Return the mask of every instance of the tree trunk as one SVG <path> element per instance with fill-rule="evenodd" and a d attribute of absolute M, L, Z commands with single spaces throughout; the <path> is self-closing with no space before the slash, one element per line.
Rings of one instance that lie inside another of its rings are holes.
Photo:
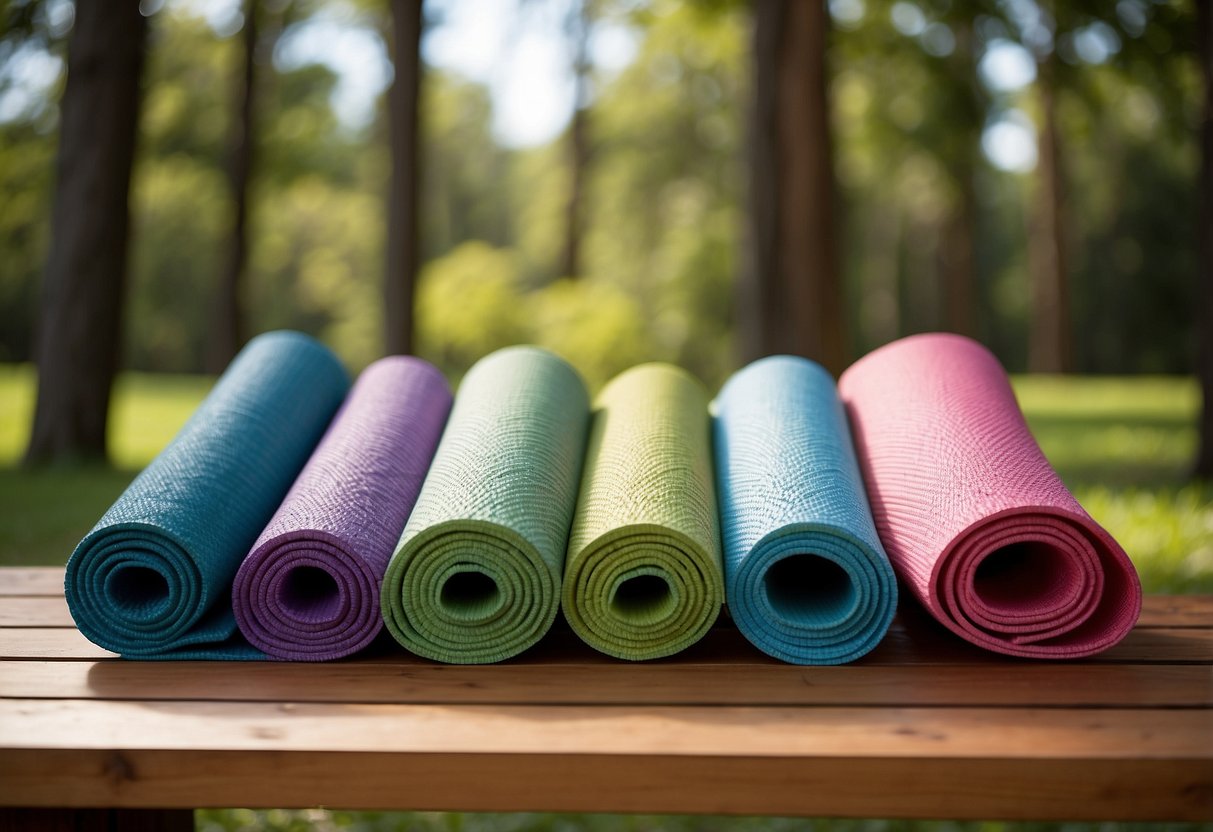
<path fill-rule="evenodd" d="M 1200 427 L 1200 449 L 1194 473 L 1205 478 L 1213 478 L 1213 3 L 1209 0 L 1197 0 L 1198 36 L 1204 87 L 1204 103 L 1201 133 L 1200 212 L 1197 239 L 1199 247 L 1197 269 L 1197 329 L 1200 353 L 1198 359 L 1203 405 Z"/>
<path fill-rule="evenodd" d="M 129 226 L 128 197 L 135 145 L 146 28 L 137 0 L 78 0 L 68 47 L 67 81 L 61 104 L 57 181 L 36 351 L 39 379 L 34 425 L 25 460 L 30 463 L 105 458 L 109 397 L 119 354 Z"/>
<path fill-rule="evenodd" d="M 1060 154 L 1056 121 L 1056 56 L 1051 53 L 1038 62 L 1038 87 L 1041 111 L 1038 142 L 1037 182 L 1035 191 L 1034 214 L 1029 224 L 1029 266 L 1031 270 L 1031 313 L 1028 358 L 1029 369 L 1034 372 L 1057 373 L 1070 371 L 1070 320 L 1064 222 L 1064 171 Z"/>
<path fill-rule="evenodd" d="M 974 191 L 972 166 L 968 165 L 956 172 L 959 193 L 941 232 L 941 248 L 940 267 L 943 301 L 942 315 L 945 328 L 949 331 L 973 337 L 977 334 L 976 314 L 977 300 L 976 294 L 975 219 L 978 208 Z"/>
<path fill-rule="evenodd" d="M 227 173 L 233 209 L 228 251 L 213 301 L 208 337 L 207 371 L 213 373 L 222 372 L 239 351 L 245 338 L 243 306 L 241 297 L 248 261 L 248 191 L 252 168 L 255 138 L 256 54 L 259 34 L 258 19 L 260 10 L 258 0 L 249 0 L 245 3 L 243 36 L 243 65 L 234 88 L 233 99 L 235 103 L 230 130 Z"/>
<path fill-rule="evenodd" d="M 414 327 L 413 314 L 415 281 L 418 264 L 418 231 L 419 151 L 418 114 L 421 70 L 420 43 L 422 28 L 422 0 L 391 0 L 395 77 L 388 94 L 389 131 L 392 165 L 388 210 L 385 298 L 386 349 L 389 355 L 412 352 Z"/>
<path fill-rule="evenodd" d="M 976 252 L 976 219 L 979 209 L 975 186 L 977 164 L 975 150 L 979 145 L 986 108 L 977 88 L 977 66 L 972 19 L 962 13 L 951 24 L 957 43 L 949 63 L 947 82 L 952 103 L 951 140 L 944 145 L 951 150 L 945 162 L 951 171 L 956 193 L 941 233 L 940 269 L 943 325 L 947 330 L 972 337 L 978 334 L 978 282 Z"/>
<path fill-rule="evenodd" d="M 566 211 L 565 236 L 558 276 L 574 278 L 581 274 L 581 242 L 584 230 L 584 195 L 589 157 L 588 115 L 591 64 L 589 54 L 589 38 L 592 22 L 591 0 L 581 0 L 570 13 L 569 32 L 574 48 L 573 72 L 575 81 L 574 107 L 569 134 L 570 187 Z"/>
<path fill-rule="evenodd" d="M 755 0 L 754 105 L 750 147 L 751 235 L 751 267 L 739 298 L 740 328 L 744 356 L 749 359 L 775 352 L 799 354 L 814 359 L 833 372 L 840 372 L 846 360 L 841 280 L 837 263 L 834 216 L 835 200 L 825 58 L 827 20 L 823 3 L 794 0 Z"/>

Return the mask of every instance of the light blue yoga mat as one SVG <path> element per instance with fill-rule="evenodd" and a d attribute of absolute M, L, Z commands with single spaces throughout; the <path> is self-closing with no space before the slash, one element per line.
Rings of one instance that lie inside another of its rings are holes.
<path fill-rule="evenodd" d="M 895 577 L 875 529 L 843 409 L 831 376 L 817 364 L 802 358 L 777 356 L 756 361 L 729 378 L 713 405 L 713 439 L 724 548 L 727 605 L 734 620 L 745 637 L 769 655 L 796 664 L 840 664 L 859 658 L 876 646 L 889 627 L 898 600 Z"/>
<path fill-rule="evenodd" d="M 314 339 L 296 332 L 272 332 L 251 340 L 172 442 L 137 477 L 74 551 L 67 565 L 64 593 L 79 630 L 95 644 L 133 659 L 242 659 L 263 657 L 238 632 L 231 605 L 231 584 L 239 565 L 289 489 L 346 394 L 350 380 L 335 355 Z"/>

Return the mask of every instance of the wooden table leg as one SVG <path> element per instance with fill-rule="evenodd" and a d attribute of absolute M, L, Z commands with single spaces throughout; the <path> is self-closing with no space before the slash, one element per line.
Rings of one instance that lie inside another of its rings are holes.
<path fill-rule="evenodd" d="M 103 832 L 194 832 L 194 812 L 188 809 L 24 808 L 0 808 L 0 832 Z"/>

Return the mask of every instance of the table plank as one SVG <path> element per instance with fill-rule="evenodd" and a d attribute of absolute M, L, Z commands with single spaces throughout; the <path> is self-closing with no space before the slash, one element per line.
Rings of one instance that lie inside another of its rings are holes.
<path fill-rule="evenodd" d="M 692 813 L 909 818 L 1107 820 L 1208 820 L 1213 780 L 1206 761 L 1071 759 L 1037 760 L 1026 766 L 995 759 L 824 757 L 699 757 L 665 753 L 636 755 L 402 754 L 300 751 L 253 754 L 246 752 L 98 751 L 34 750 L 0 751 L 0 804 L 16 798 L 33 805 L 226 807 L 324 806 L 416 810 Z"/>
<path fill-rule="evenodd" d="M 0 659 L 36 659 L 81 660 L 116 659 L 117 655 L 92 643 L 73 627 L 32 627 L 14 628 L 0 628 Z"/>
<path fill-rule="evenodd" d="M 401 753 L 522 754 L 671 754 L 716 757 L 870 757 L 997 758 L 1005 760 L 1088 759 L 1187 760 L 1213 764 L 1213 711 L 1201 709 L 867 708 L 856 707 L 445 705 L 69 700 L 4 699 L 0 701 L 0 749 L 113 749 L 251 751 L 335 751 Z"/>
<path fill-rule="evenodd" d="M 74 622 L 70 614 L 65 598 L 61 595 L 51 597 L 43 596 L 32 597 L 12 596 L 0 597 L 0 627 L 11 628 L 36 627 L 75 627 Z"/>
<path fill-rule="evenodd" d="M 64 586 L 64 567 L 0 567 L 0 596 L 58 596 L 63 594 Z"/>
<path fill-rule="evenodd" d="M 1138 627 L 1213 627 L 1213 595 L 1148 595 L 1143 598 L 1143 608 L 1138 623 Z"/>
<path fill-rule="evenodd" d="M 322 805 L 392 809 L 704 812 L 854 816 L 1098 819 L 1208 819 L 1213 806 L 1213 596 L 1147 596 L 1140 625 L 1119 646 L 1087 661 L 1055 663 L 1016 661 L 980 650 L 953 636 L 912 605 L 904 609 L 881 647 L 855 665 L 801 669 L 770 660 L 747 643 L 727 619 L 689 652 L 658 662 L 630 665 L 596 654 L 560 625 L 534 650 L 501 666 L 445 666 L 407 655 L 386 639 L 365 657 L 331 664 L 124 662 L 86 641 L 74 628 L 62 598 L 62 568 L 0 569 L 0 805 L 165 807 Z"/>
<path fill-rule="evenodd" d="M 799 667 L 774 662 L 727 665 L 673 663 L 628 665 L 603 662 L 575 664 L 518 663 L 484 666 L 453 666 L 406 659 L 322 664 L 214 662 L 201 666 L 195 662 L 126 662 L 0 661 L 0 697 L 45 699 L 275 701 L 386 703 L 613 704 L 959 706 L 1213 707 L 1213 673 L 1207 665 L 1095 665 L 1005 662 L 995 666 Z"/>

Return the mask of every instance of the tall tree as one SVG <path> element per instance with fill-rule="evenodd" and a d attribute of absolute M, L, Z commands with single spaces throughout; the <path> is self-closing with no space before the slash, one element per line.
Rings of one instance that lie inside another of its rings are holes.
<path fill-rule="evenodd" d="M 1070 320 L 1069 287 L 1065 239 L 1065 174 L 1059 141 L 1057 121 L 1058 59 L 1052 41 L 1037 47 L 1037 87 L 1039 109 L 1037 174 L 1028 227 L 1028 260 L 1030 271 L 1030 313 L 1028 364 L 1031 372 L 1064 373 L 1071 369 Z M 1051 20 L 1053 32 L 1058 30 Z"/>
<path fill-rule="evenodd" d="M 68 47 L 67 80 L 61 103 L 59 154 L 50 246 L 45 272 L 36 352 L 39 380 L 34 424 L 26 459 L 29 463 L 105 457 L 109 398 L 118 358 L 127 257 L 129 217 L 128 196 L 134 153 L 147 25 L 136 0 L 78 0 Z"/>
<path fill-rule="evenodd" d="M 227 177 L 231 200 L 232 214 L 227 253 L 222 265 L 213 299 L 208 331 L 207 368 L 210 373 L 220 373 L 236 355 L 245 338 L 243 304 L 241 298 L 248 258 L 248 191 L 252 171 L 255 140 L 255 109 L 260 3 L 256 0 L 245 0 L 242 33 L 242 64 L 237 74 L 232 97 L 233 107 L 228 144 Z"/>
<path fill-rule="evenodd" d="M 740 332 L 743 352 L 748 359 L 777 351 L 798 354 L 817 360 L 833 372 L 840 372 L 845 362 L 843 301 L 835 238 L 835 195 L 826 68 L 827 21 L 824 3 L 795 0 L 754 0 L 754 100 L 750 144 L 750 262 L 746 279 L 739 282 Z"/>
<path fill-rule="evenodd" d="M 1203 409 L 1200 427 L 1200 449 L 1195 471 L 1198 476 L 1213 478 L 1213 1 L 1197 0 L 1197 25 L 1204 94 L 1201 134 L 1201 163 L 1199 183 L 1200 216 L 1197 230 L 1198 252 L 1197 331 L 1200 342 L 1198 363 L 1203 397 Z"/>
<path fill-rule="evenodd" d="M 955 47 L 950 57 L 943 62 L 945 77 L 940 97 L 944 99 L 948 120 L 942 125 L 948 136 L 937 145 L 948 152 L 948 169 L 955 186 L 955 192 L 941 231 L 940 267 L 943 323 L 948 330 L 970 336 L 978 335 L 978 282 L 976 249 L 976 220 L 979 210 L 975 182 L 978 161 L 977 156 L 986 107 L 977 86 L 976 34 L 967 9 L 955 14 L 950 26 L 955 38 Z"/>
<path fill-rule="evenodd" d="M 589 45 L 594 13 L 594 0 L 577 0 L 569 10 L 565 28 L 572 45 L 573 55 L 572 65 L 574 81 L 574 108 L 568 134 L 568 147 L 570 170 L 570 182 L 566 210 L 564 239 L 558 274 L 562 277 L 577 277 L 581 271 L 581 242 L 584 235 L 585 188 L 590 158 L 589 129 L 589 103 L 592 65 L 589 52 Z"/>
<path fill-rule="evenodd" d="M 418 260 L 419 144 L 418 118 L 421 70 L 420 51 L 423 0 L 390 0 L 393 23 L 393 55 L 395 74 L 388 96 L 389 139 L 392 170 L 389 188 L 386 269 L 384 292 L 385 304 L 386 349 L 389 354 L 412 352 L 414 336 L 413 308 Z"/>

